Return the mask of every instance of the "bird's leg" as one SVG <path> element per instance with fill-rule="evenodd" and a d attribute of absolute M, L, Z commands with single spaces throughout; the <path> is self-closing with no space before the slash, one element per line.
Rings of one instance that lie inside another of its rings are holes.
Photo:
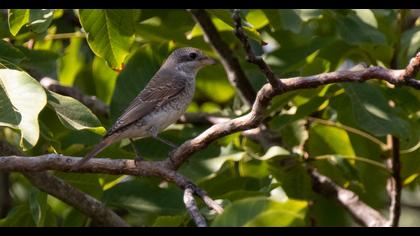
<path fill-rule="evenodd" d="M 144 159 L 140 154 L 136 147 L 134 143 L 134 140 L 130 138 L 129 140 L 132 148 L 135 153 L 136 157 L 135 159 L 134 159 L 136 163 L 140 161 L 143 161 Z"/>
<path fill-rule="evenodd" d="M 165 144 L 166 144 L 174 149 L 178 148 L 178 146 L 173 143 L 158 136 L 157 128 L 153 127 L 149 129 L 149 134 L 155 139 Z"/>

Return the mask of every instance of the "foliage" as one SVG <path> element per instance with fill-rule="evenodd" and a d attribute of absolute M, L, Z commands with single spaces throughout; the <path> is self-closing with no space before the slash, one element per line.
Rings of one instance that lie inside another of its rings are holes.
<path fill-rule="evenodd" d="M 401 139 L 402 176 L 406 192 L 418 193 L 420 166 L 420 93 L 408 87 L 391 88 L 384 82 L 373 81 L 361 84 L 336 84 L 284 94 L 275 98 L 266 112 L 268 128 L 282 138 L 282 143 L 266 149 L 256 141 L 235 133 L 219 140 L 193 156 L 181 169 L 182 173 L 192 179 L 212 197 L 223 202 L 226 211 L 220 216 L 209 210 L 199 201 L 199 207 L 212 226 L 308 226 L 312 224 L 323 226 L 354 225 L 352 218 L 335 203 L 324 199 L 312 191 L 309 177 L 302 165 L 303 158 L 293 152 L 304 144 L 319 171 L 330 177 L 339 184 L 358 193 L 361 199 L 375 208 L 386 210 L 388 206 L 385 182 L 388 176 L 377 166 L 358 161 L 364 158 L 381 164 L 387 154 L 378 143 L 386 143 L 386 134 L 393 134 Z M 186 10 L 72 10 L 23 9 L 3 11 L 0 21 L 0 73 L 0 136 L 19 147 L 31 156 L 53 152 L 81 156 L 88 152 L 153 75 L 170 52 L 177 47 L 191 46 L 199 48 L 214 58 L 218 56 L 205 41 L 201 29 Z M 404 67 L 420 48 L 420 20 L 408 24 L 408 10 L 243 10 L 242 14 L 247 23 L 245 29 L 254 50 L 263 56 L 279 77 L 305 76 L 342 69 L 360 63 L 397 69 Z M 112 176 L 101 174 L 54 174 L 104 202 L 133 226 L 189 226 L 194 225 L 182 204 L 182 191 L 171 184 L 167 185 L 155 179 Z M 12 180 L 13 209 L 0 222 L 2 226 L 83 226 L 91 224 L 87 218 L 66 204 L 34 188 L 19 173 L 13 173 Z M 221 63 L 202 70 L 198 75 L 195 98 L 187 111 L 216 113 L 227 116 L 237 116 L 249 110 L 229 83 Z M 222 37 L 238 57 L 242 66 L 256 90 L 267 82 L 256 66 L 246 63 L 244 52 L 232 31 L 234 27 L 230 10 L 208 10 Z M 37 80 L 45 76 L 57 79 L 61 84 L 76 87 L 86 94 L 96 96 L 110 106 L 110 117 L 97 117 L 79 101 L 44 89 Z M 192 124 L 176 124 L 161 135 L 179 144 L 197 135 L 208 126 Z M 155 160 L 163 159 L 170 149 L 157 141 L 147 138 L 136 141 L 136 145 L 146 159 Z M 125 141 L 105 149 L 98 157 L 131 158 L 135 155 Z M 376 142 L 350 130 L 313 121 L 307 131 L 305 126 L 308 116 L 345 125 L 375 138 Z M 403 220 L 420 214 L 417 210 L 410 215 L 403 210 Z"/>

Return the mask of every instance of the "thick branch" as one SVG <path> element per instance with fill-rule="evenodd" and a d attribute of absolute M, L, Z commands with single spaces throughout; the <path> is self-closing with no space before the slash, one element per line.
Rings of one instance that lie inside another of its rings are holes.
<path fill-rule="evenodd" d="M 359 199 L 358 195 L 351 191 L 343 188 L 337 185 L 329 178 L 320 174 L 317 170 L 311 167 L 308 167 L 308 172 L 311 177 L 312 181 L 312 186 L 314 191 L 327 197 L 333 198 L 335 200 L 351 214 L 354 219 L 362 225 L 371 227 L 378 226 L 387 226 L 387 221 L 379 212 L 367 205 Z"/>
<path fill-rule="evenodd" d="M 130 226 L 115 213 L 109 209 L 101 202 L 66 183 L 60 179 L 52 175 L 45 172 L 23 172 L 23 175 L 35 186 L 41 190 L 49 194 L 58 198 L 82 212 L 93 219 L 93 220 L 101 225 L 105 226 L 120 227 L 126 227 Z"/>
<path fill-rule="evenodd" d="M 54 92 L 58 93 L 62 95 L 69 96 L 74 98 L 82 103 L 92 110 L 92 112 L 96 114 L 101 116 L 108 117 L 109 115 L 109 107 L 100 100 L 93 96 L 88 96 L 84 94 L 79 90 L 77 88 L 61 85 L 58 81 L 48 77 L 43 77 L 40 81 L 41 85 L 45 88 Z"/>
<path fill-rule="evenodd" d="M 205 218 L 201 215 L 194 199 L 193 192 L 194 191 L 190 188 L 186 188 L 184 191 L 184 197 L 183 197 L 186 208 L 192 218 L 198 227 L 206 227 L 207 225 Z"/>
<path fill-rule="evenodd" d="M 45 192 L 63 201 L 79 210 L 90 217 L 96 222 L 105 226 L 111 226 L 128 227 L 127 223 L 123 221 L 120 217 L 107 207 L 101 202 L 77 189 L 58 178 L 45 172 L 34 172 L 37 168 L 24 168 L 29 172 L 21 171 L 24 176 L 35 186 Z M 24 155 L 19 150 L 5 141 L 0 140 L 0 155 Z M 26 159 L 30 159 L 32 157 L 21 157 L 17 161 Z"/>
<path fill-rule="evenodd" d="M 235 26 L 235 34 L 242 44 L 247 56 L 247 60 L 252 63 L 258 66 L 260 69 L 265 75 L 269 83 L 276 89 L 281 89 L 282 87 L 282 81 L 278 80 L 276 76 L 272 70 L 265 62 L 260 56 L 256 56 L 252 49 L 250 44 L 248 38 L 244 32 L 242 26 L 242 20 L 240 14 L 240 9 L 235 9 L 233 12 L 232 18 L 233 18 Z"/>
<path fill-rule="evenodd" d="M 77 157 L 65 156 L 58 154 L 48 154 L 34 157 L 10 156 L 4 156 L 0 157 L 0 171 L 11 171 L 28 172 L 26 171 L 36 172 L 49 170 L 53 170 L 67 172 L 100 173 L 119 175 L 146 176 L 152 176 L 159 177 L 174 183 L 182 189 L 193 186 L 196 195 L 203 199 L 206 204 L 217 212 L 220 213 L 224 210 L 202 190 L 185 177 L 177 172 L 170 169 L 165 162 L 159 161 L 140 161 L 120 159 L 112 159 L 100 158 L 92 159 L 76 170 L 70 168 L 83 158 Z"/>
<path fill-rule="evenodd" d="M 313 88 L 327 84 L 345 82 L 363 82 L 367 80 L 374 79 L 383 80 L 395 85 L 408 85 L 420 90 L 420 81 L 410 82 L 414 79 L 402 79 L 401 75 L 404 73 L 404 70 L 392 70 L 379 67 L 371 67 L 357 71 L 340 71 L 327 73 L 305 77 L 296 77 L 282 80 L 283 84 L 283 90 L 274 91 L 270 84 L 264 85 L 257 94 L 256 100 L 251 110 L 248 114 L 242 116 L 225 122 L 215 124 L 193 139 L 188 140 L 170 154 L 171 159 L 166 161 L 166 165 L 171 166 L 175 169 L 179 168 L 186 159 L 192 154 L 206 147 L 212 142 L 217 139 L 235 132 L 242 131 L 255 128 L 259 125 L 263 118 L 263 112 L 273 97 L 286 92 L 300 89 Z"/>
<path fill-rule="evenodd" d="M 409 64 L 406 68 L 404 73 L 403 76 L 404 79 L 414 78 L 420 69 L 420 51 L 415 57 L 410 60 Z"/>
<path fill-rule="evenodd" d="M 255 91 L 241 67 L 238 60 L 234 55 L 232 51 L 228 46 L 222 39 L 220 35 L 206 11 L 202 9 L 192 9 L 188 10 L 192 15 L 195 21 L 199 24 L 202 29 L 206 39 L 208 40 L 213 49 L 219 54 L 221 61 L 227 73 L 228 78 L 231 84 L 238 89 L 239 94 L 242 99 L 247 105 L 252 106 L 255 99 L 256 93 Z"/>

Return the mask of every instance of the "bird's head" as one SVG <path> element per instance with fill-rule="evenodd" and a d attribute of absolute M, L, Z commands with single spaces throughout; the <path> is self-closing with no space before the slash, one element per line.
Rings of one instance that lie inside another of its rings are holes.
<path fill-rule="evenodd" d="M 195 75 L 198 71 L 198 70 L 208 65 L 215 64 L 215 60 L 207 56 L 200 50 L 196 48 L 186 47 L 184 48 L 180 48 L 173 51 L 168 58 L 165 63 L 165 67 L 173 67 L 180 72 Z"/>

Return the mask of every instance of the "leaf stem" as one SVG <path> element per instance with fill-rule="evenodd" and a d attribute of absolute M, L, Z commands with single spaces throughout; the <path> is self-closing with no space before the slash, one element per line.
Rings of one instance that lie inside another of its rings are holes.
<path fill-rule="evenodd" d="M 385 165 L 381 163 L 368 159 L 363 157 L 353 156 L 344 156 L 340 155 L 339 157 L 343 159 L 353 160 L 365 163 L 373 166 L 378 167 L 383 170 L 389 174 L 391 174 L 391 173 Z M 336 155 L 330 154 L 325 154 L 327 155 L 322 155 L 314 157 L 313 159 L 316 160 L 333 160 Z"/>
<path fill-rule="evenodd" d="M 329 120 L 325 120 L 313 117 L 307 117 L 310 121 L 329 126 L 331 126 L 343 129 L 349 132 L 363 137 L 380 146 L 381 150 L 385 151 L 389 150 L 389 147 L 383 142 L 382 141 L 366 132 L 356 129 L 352 127 L 348 126 L 335 122 Z"/>
<path fill-rule="evenodd" d="M 52 34 L 48 35 L 43 39 L 45 40 L 49 40 L 64 39 L 73 38 L 77 37 L 80 38 L 84 38 L 87 36 L 83 33 L 78 31 L 76 32 L 70 33 Z"/>

